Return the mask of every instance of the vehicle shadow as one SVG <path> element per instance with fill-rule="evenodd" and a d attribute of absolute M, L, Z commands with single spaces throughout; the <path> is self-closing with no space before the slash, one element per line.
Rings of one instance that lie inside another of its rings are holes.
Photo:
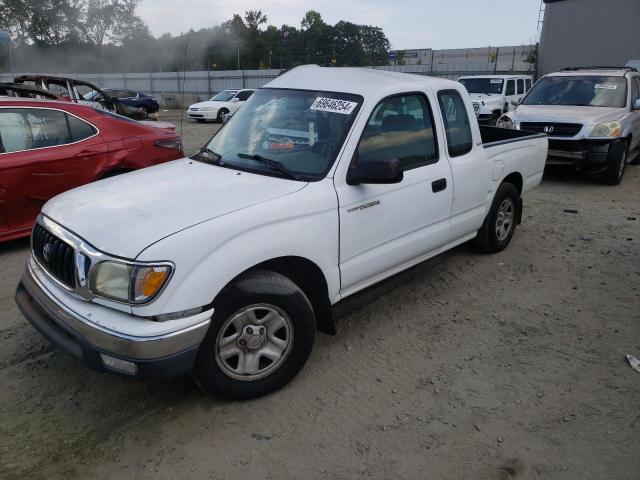
<path fill-rule="evenodd" d="M 30 245 L 30 237 L 20 238 L 21 239 L 12 240 L 4 242 L 0 242 L 0 255 L 6 254 L 10 254 L 18 251 L 28 249 Z"/>

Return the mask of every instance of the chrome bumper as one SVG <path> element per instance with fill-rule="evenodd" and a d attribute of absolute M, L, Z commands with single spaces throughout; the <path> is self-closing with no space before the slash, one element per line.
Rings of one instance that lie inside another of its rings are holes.
<path fill-rule="evenodd" d="M 16 295 L 16 302 L 29 321 L 50 340 L 76 356 L 85 349 L 95 349 L 95 351 L 113 355 L 135 361 L 149 361 L 172 356 L 196 347 L 201 343 L 209 327 L 212 310 L 195 315 L 194 320 L 202 319 L 187 328 L 160 335 L 148 336 L 128 335 L 111 330 L 85 318 L 56 301 L 54 297 L 39 280 L 28 263 Z M 141 323 L 152 321 L 145 318 L 140 318 Z M 60 341 L 53 338 L 58 332 Z M 131 315 L 121 314 L 131 319 Z"/>

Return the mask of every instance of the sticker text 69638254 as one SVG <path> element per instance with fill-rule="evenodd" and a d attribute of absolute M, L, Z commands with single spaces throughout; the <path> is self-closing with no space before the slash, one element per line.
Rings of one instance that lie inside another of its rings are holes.
<path fill-rule="evenodd" d="M 349 115 L 355 109 L 358 104 L 354 102 L 323 97 L 317 97 L 310 106 L 310 110 L 315 110 Z"/>

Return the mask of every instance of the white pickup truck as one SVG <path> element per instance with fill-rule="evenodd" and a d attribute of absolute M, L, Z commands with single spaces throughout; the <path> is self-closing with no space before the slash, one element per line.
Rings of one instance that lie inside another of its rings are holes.
<path fill-rule="evenodd" d="M 32 252 L 15 298 L 26 318 L 46 337 L 96 370 L 115 372 L 134 377 L 165 377 L 190 372 L 204 390 L 229 398 L 246 399 L 272 392 L 291 381 L 310 355 L 316 331 L 335 333 L 331 306 L 345 297 L 473 238 L 481 251 L 496 252 L 506 248 L 521 218 L 522 196 L 541 182 L 547 151 L 547 136 L 522 131 L 478 126 L 468 95 L 458 82 L 370 69 L 298 67 L 257 90 L 241 110 L 195 156 L 111 178 L 64 193 L 46 204 L 32 232 Z"/>

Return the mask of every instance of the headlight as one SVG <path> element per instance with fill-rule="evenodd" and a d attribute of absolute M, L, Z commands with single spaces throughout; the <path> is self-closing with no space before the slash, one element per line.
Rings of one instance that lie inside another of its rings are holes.
<path fill-rule="evenodd" d="M 212 111 L 213 109 L 213 107 L 209 107 L 211 106 L 207 107 L 200 108 L 200 111 Z"/>
<path fill-rule="evenodd" d="M 170 277 L 172 267 L 166 264 L 159 265 L 143 264 L 130 264 L 111 261 L 106 261 L 98 264 L 92 272 L 90 287 L 91 292 L 95 295 L 123 302 L 135 304 L 146 303 L 155 297 L 162 289 Z"/>
<path fill-rule="evenodd" d="M 622 132 L 622 127 L 618 121 L 614 121 L 610 122 L 606 122 L 598 124 L 594 127 L 588 137 L 599 137 L 616 138 L 620 136 Z"/>

